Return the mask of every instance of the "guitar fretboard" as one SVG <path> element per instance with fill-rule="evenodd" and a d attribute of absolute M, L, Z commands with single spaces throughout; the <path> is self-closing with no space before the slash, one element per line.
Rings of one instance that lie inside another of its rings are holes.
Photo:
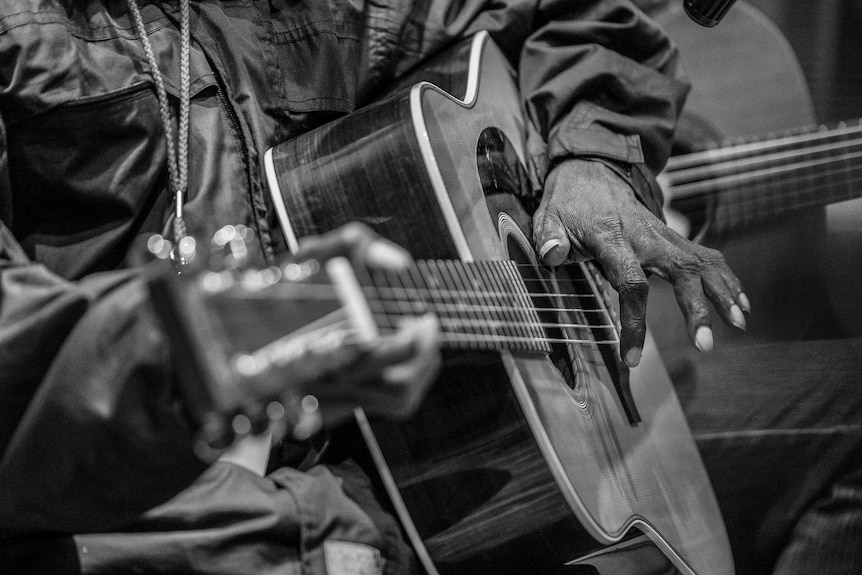
<path fill-rule="evenodd" d="M 450 260 L 421 260 L 405 272 L 397 273 L 363 269 L 357 270 L 357 276 L 376 322 L 381 329 L 394 329 L 403 315 L 419 315 L 432 312 L 440 319 L 445 343 L 452 347 L 548 352 L 553 343 L 616 343 L 614 323 L 586 278 L 573 280 L 577 293 L 560 294 L 549 289 L 545 279 L 522 279 L 515 261 L 488 261 L 466 262 Z M 604 334 L 597 338 L 595 332 Z"/>
<path fill-rule="evenodd" d="M 671 192 L 673 207 L 701 221 L 707 221 L 720 233 L 760 223 L 765 220 L 810 207 L 826 205 L 862 196 L 862 122 L 852 125 L 841 124 L 831 129 L 825 128 L 735 144 L 671 158 L 665 172 Z"/>

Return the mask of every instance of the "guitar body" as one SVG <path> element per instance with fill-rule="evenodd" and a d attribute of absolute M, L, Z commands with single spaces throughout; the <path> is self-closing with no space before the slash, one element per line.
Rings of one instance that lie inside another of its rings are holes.
<path fill-rule="evenodd" d="M 357 416 L 382 480 L 428 573 L 539 573 L 557 571 L 567 564 L 592 564 L 609 573 L 634 573 L 624 560 L 613 560 L 619 550 L 646 545 L 685 574 L 733 574 L 727 539 L 712 491 L 671 384 L 651 340 L 647 341 L 641 366 L 629 373 L 613 359 L 618 348 L 589 341 L 603 328 L 584 327 L 586 315 L 604 306 L 601 280 L 583 265 L 550 276 L 526 265 L 523 280 L 553 300 L 558 294 L 576 292 L 585 312 L 546 311 L 572 327 L 561 330 L 564 337 L 585 342 L 556 344 L 552 353 L 465 351 L 447 353 L 441 377 L 414 418 L 404 423 L 367 421 L 361 411 Z M 423 82 L 267 152 L 266 163 L 273 195 L 288 242 L 359 219 L 410 250 L 417 259 L 513 260 L 525 265 L 536 262 L 528 242 L 530 219 L 517 197 L 524 190 L 524 121 L 514 80 L 505 59 L 484 33 L 434 62 L 422 73 L 441 87 Z M 561 296 L 552 307 L 565 307 Z"/>
<path fill-rule="evenodd" d="M 788 214 L 727 234 L 710 227 L 692 229 L 690 233 L 702 243 L 720 249 L 743 283 L 755 311 L 744 334 L 723 325 L 715 325 L 717 341 L 733 341 L 741 345 L 782 340 L 827 339 L 858 335 L 862 321 L 862 303 L 857 295 L 862 291 L 862 267 L 854 263 L 862 260 L 862 200 L 851 200 L 824 207 L 813 206 L 805 211 Z M 718 27 L 708 30 L 693 23 L 676 2 L 665 6 L 654 16 L 679 46 L 682 63 L 693 86 L 677 130 L 675 152 L 683 155 L 709 144 L 735 141 L 743 137 L 779 135 L 816 124 L 813 106 L 803 72 L 789 44 L 772 22 L 749 4 L 738 2 Z M 673 363 L 672 355 L 694 358 L 681 320 L 666 328 L 658 339 L 666 361 Z M 652 322 L 675 315 L 676 303 L 672 291 L 656 281 L 650 296 Z M 670 214 L 675 210 L 673 188 L 668 190 Z"/>
<path fill-rule="evenodd" d="M 739 1 L 715 29 L 705 29 L 692 22 L 675 2 L 655 17 L 679 46 L 683 65 L 693 87 L 683 112 L 676 138 L 677 152 L 685 153 L 705 144 L 758 134 L 781 133 L 794 127 L 814 125 L 815 121 L 810 95 L 799 65 L 787 41 L 766 17 L 746 3 Z M 698 241 L 722 251 L 731 267 L 741 279 L 755 311 L 744 334 L 715 321 L 716 342 L 738 341 L 745 344 L 760 340 L 799 339 L 808 334 L 823 314 L 822 302 L 826 300 L 819 275 L 819 257 L 825 232 L 825 219 L 823 208 L 813 208 L 807 212 L 799 213 L 727 236 L 707 229 Z M 682 321 L 675 321 L 658 336 L 664 352 L 694 357 Z M 674 317 L 676 302 L 672 290 L 655 281 L 650 294 L 651 319 Z M 674 208 L 672 188 L 670 208 Z"/>

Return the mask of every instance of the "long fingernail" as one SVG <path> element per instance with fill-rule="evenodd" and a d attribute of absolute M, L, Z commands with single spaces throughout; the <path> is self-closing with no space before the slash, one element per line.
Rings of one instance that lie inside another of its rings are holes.
<path fill-rule="evenodd" d="M 711 328 L 707 326 L 700 326 L 697 330 L 695 336 L 695 345 L 697 349 L 703 352 L 711 351 L 713 347 L 713 336 Z"/>
<path fill-rule="evenodd" d="M 632 347 L 626 352 L 625 357 L 625 363 L 630 367 L 636 367 L 639 363 L 641 359 L 642 353 L 642 349 L 638 347 Z"/>
<path fill-rule="evenodd" d="M 749 300 L 744 293 L 740 293 L 737 299 L 738 299 L 739 304 L 744 312 L 750 313 L 751 307 Z"/>
<path fill-rule="evenodd" d="M 730 318 L 732 325 L 744 331 L 746 328 L 746 321 L 742 311 L 739 306 L 734 304 L 730 309 Z"/>
<path fill-rule="evenodd" d="M 561 242 L 557 239 L 553 238 L 548 240 L 540 247 L 539 252 L 539 256 L 541 260 L 544 260 L 545 256 L 549 253 L 554 249 L 560 246 Z"/>

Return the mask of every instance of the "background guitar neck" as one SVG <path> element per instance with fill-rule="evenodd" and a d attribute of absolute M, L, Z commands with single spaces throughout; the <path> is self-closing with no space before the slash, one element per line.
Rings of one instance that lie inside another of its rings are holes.
<path fill-rule="evenodd" d="M 822 206 L 862 196 L 862 122 L 849 125 L 842 124 L 828 129 L 824 128 L 741 142 L 671 158 L 665 173 L 672 207 L 697 221 L 708 223 L 714 232 L 724 233 L 759 224 L 792 212 L 818 206 Z"/>

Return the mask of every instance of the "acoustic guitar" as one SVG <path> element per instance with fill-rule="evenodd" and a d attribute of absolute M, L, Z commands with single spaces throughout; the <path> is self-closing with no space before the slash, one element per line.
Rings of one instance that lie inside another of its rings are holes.
<path fill-rule="evenodd" d="M 337 306 L 317 315 L 338 319 L 332 325 L 373 336 L 391 326 L 389 314 L 434 311 L 441 317 L 448 352 L 442 374 L 415 417 L 405 423 L 375 421 L 357 411 L 360 428 L 406 532 L 427 573 L 548 573 L 588 563 L 607 573 L 639 573 L 652 561 L 669 562 L 684 574 L 733 574 L 732 560 L 718 508 L 673 388 L 649 337 L 640 366 L 630 372 L 619 362 L 616 323 L 604 280 L 587 264 L 547 271 L 537 264 L 529 240 L 530 216 L 521 202 L 528 188 L 524 162 L 525 122 L 512 69 L 485 33 L 425 65 L 417 84 L 268 151 L 264 159 L 272 196 L 290 250 L 300 239 L 357 219 L 410 250 L 420 262 L 408 275 L 381 278 L 342 265 L 316 293 L 342 294 Z M 267 322 L 267 313 L 258 311 L 251 322 Z"/>
<path fill-rule="evenodd" d="M 862 125 L 856 120 L 826 128 L 817 125 L 805 77 L 788 42 L 763 14 L 745 2 L 738 2 L 719 27 L 707 30 L 692 23 L 676 3 L 670 3 L 653 16 L 679 45 L 682 63 L 693 86 L 678 128 L 675 150 L 663 176 L 669 222 L 684 222 L 677 228 L 700 242 L 720 249 L 743 282 L 754 311 L 745 334 L 715 324 L 716 338 L 743 346 L 764 342 L 838 338 L 859 335 L 862 319 L 862 199 Z M 705 360 L 691 352 L 683 323 L 670 321 L 657 336 L 664 358 L 673 367 L 679 357 L 698 363 Z M 650 320 L 666 319 L 676 305 L 672 291 L 655 281 L 650 294 Z"/>

